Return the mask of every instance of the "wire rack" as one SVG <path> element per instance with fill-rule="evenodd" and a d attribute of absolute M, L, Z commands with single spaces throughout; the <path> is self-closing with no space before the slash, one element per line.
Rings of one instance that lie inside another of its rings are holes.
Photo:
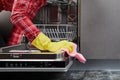
<path fill-rule="evenodd" d="M 75 25 L 63 24 L 35 24 L 40 30 L 50 38 L 51 38 L 51 40 L 55 41 L 66 40 L 73 41 L 76 37 L 76 33 L 77 29 Z"/>

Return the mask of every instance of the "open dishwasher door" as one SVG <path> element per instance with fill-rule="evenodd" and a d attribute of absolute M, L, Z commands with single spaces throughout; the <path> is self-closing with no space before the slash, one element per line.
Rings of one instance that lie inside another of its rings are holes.
<path fill-rule="evenodd" d="M 21 43 L 22 44 L 17 45 L 4 47 L 0 48 L 0 72 L 22 72 L 26 71 L 31 72 L 38 72 L 64 72 L 68 71 L 71 66 L 73 62 L 74 58 L 71 57 L 67 55 L 64 55 L 64 53 L 53 53 L 46 51 L 41 51 L 35 48 L 30 46 L 29 42 L 27 42 L 23 34 L 23 39 Z M 37 27 L 53 41 L 67 40 L 70 41 L 74 42 L 78 45 L 78 49 L 80 47 L 79 44 L 79 39 L 78 17 L 77 13 L 78 7 L 76 1 L 78 0 L 47 0 L 48 3 L 42 8 L 40 10 L 33 20 L 33 22 L 36 26 Z"/>
<path fill-rule="evenodd" d="M 26 71 L 35 72 L 33 71 L 38 72 L 66 72 L 71 66 L 73 62 L 73 58 L 71 58 L 68 56 L 64 56 L 63 53 L 53 53 L 45 51 L 44 52 L 37 49 L 29 46 L 30 45 L 24 44 L 19 44 L 21 45 L 16 45 L 12 46 L 4 47 L 0 49 L 1 53 L 0 54 L 0 72 L 17 72 L 15 71 L 24 72 L 28 72 Z"/>

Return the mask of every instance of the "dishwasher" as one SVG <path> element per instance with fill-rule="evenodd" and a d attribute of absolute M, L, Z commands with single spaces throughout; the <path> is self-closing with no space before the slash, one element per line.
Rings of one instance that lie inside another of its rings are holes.
<path fill-rule="evenodd" d="M 64 52 L 57 53 L 53 53 L 48 51 L 42 51 L 34 47 L 28 42 L 27 41 L 25 36 L 23 34 L 23 39 L 20 44 L 12 46 L 8 46 L 0 48 L 0 72 L 18 72 L 16 71 L 23 72 L 44 72 L 65 72 L 69 70 L 69 69 L 72 65 L 75 58 L 69 56 Z M 33 21 L 35 25 L 53 41 L 68 40 L 74 42 L 79 46 L 78 35 L 78 31 L 77 16 L 77 4 L 73 1 L 75 0 L 48 0 L 46 6 L 40 10 Z M 40 23 L 41 22 L 43 23 Z"/>

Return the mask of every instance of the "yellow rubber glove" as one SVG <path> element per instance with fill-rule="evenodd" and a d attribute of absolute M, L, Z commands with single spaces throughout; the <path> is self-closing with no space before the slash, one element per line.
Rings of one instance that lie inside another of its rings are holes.
<path fill-rule="evenodd" d="M 69 52 L 70 52 L 74 51 L 72 50 L 73 48 L 73 44 L 70 42 L 66 40 L 61 41 L 57 42 L 51 42 L 51 41 L 46 35 L 41 32 L 32 42 L 31 44 L 41 50 L 47 50 L 52 52 L 56 52 L 62 48 L 65 48 L 69 50 Z"/>
<path fill-rule="evenodd" d="M 76 57 L 80 62 L 85 63 L 86 61 L 86 59 L 81 55 L 83 54 L 77 53 L 76 48 L 77 50 L 77 45 L 73 43 L 66 40 L 61 41 L 57 42 L 51 42 L 51 41 L 46 35 L 41 32 L 40 33 L 34 40 L 33 40 L 31 44 L 37 48 L 41 50 L 47 50 L 55 53 L 60 51 L 64 51 L 67 52 L 68 55 L 74 57 Z"/>

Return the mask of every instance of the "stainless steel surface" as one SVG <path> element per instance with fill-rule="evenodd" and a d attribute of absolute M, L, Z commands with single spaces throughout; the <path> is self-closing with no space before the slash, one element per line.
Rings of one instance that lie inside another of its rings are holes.
<path fill-rule="evenodd" d="M 5 72 L 3 71 L 11 72 L 11 71 L 13 72 L 18 71 L 22 72 L 26 71 L 30 72 L 28 71 L 46 72 L 66 72 L 71 66 L 74 58 L 68 57 L 66 57 L 62 54 L 64 53 L 57 53 L 59 54 L 48 52 L 44 52 L 40 51 L 37 49 L 33 47 L 31 49 L 31 46 L 27 44 L 20 44 L 18 45 L 10 46 L 1 48 L 0 51 L 1 51 L 0 56 L 0 72 Z M 6 53 L 7 52 L 9 53 Z"/>
<path fill-rule="evenodd" d="M 0 68 L 0 72 L 67 72 L 69 68 L 70 68 L 73 63 L 73 61 L 70 61 L 67 66 L 66 66 L 62 68 L 28 68 L 30 67 L 26 68 L 19 68 L 21 67 L 13 68 Z"/>
<path fill-rule="evenodd" d="M 65 4 L 66 3 L 67 4 L 69 0 L 47 0 L 47 3 L 52 4 L 59 4 L 64 3 Z"/>
<path fill-rule="evenodd" d="M 87 59 L 120 59 L 120 4 L 119 6 L 120 0 L 81 0 L 81 51 Z"/>
<path fill-rule="evenodd" d="M 37 59 L 46 60 L 44 59 L 49 60 L 55 60 L 53 61 L 58 60 L 64 61 L 62 60 L 64 60 L 64 56 L 63 53 L 54 53 L 46 51 L 41 51 L 36 48 L 32 46 L 32 48 L 30 45 L 26 44 L 18 44 L 20 45 L 9 46 L 0 48 L 0 53 L 1 51 L 0 58 L 1 59 L 25 59 L 23 60 L 28 59 L 35 59 L 33 60 Z"/>
<path fill-rule="evenodd" d="M 77 42 L 79 52 L 81 49 L 81 45 L 80 47 L 81 43 L 80 44 L 81 40 L 81 0 L 76 1 L 78 2 L 78 10 L 77 8 L 78 12 L 77 11 L 78 16 L 77 14 L 78 19 L 77 24 L 78 22 L 77 33 Z"/>

